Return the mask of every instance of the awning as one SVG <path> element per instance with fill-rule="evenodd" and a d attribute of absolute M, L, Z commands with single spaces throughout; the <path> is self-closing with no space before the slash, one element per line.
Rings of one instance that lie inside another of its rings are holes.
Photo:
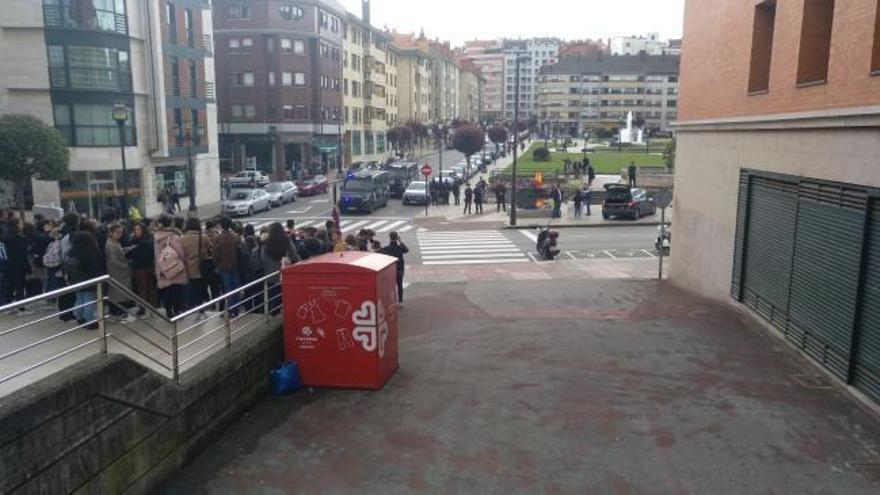
<path fill-rule="evenodd" d="M 336 153 L 339 149 L 339 137 L 335 136 L 315 136 L 312 140 L 312 144 L 313 148 L 321 152 L 328 153 Z"/>

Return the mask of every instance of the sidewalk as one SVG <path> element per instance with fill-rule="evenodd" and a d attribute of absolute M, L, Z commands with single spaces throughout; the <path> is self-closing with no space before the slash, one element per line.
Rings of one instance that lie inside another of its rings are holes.
<path fill-rule="evenodd" d="M 547 280 L 467 280 L 454 283 L 428 283 L 412 286 L 400 315 L 400 368 L 382 391 L 305 390 L 288 397 L 266 397 L 213 443 L 160 491 L 164 493 L 293 493 L 350 494 L 463 493 L 498 494 L 530 493 L 701 494 L 876 494 L 880 425 L 874 416 L 844 394 L 784 344 L 770 337 L 728 305 L 712 302 L 655 281 L 584 280 L 576 273 Z"/>

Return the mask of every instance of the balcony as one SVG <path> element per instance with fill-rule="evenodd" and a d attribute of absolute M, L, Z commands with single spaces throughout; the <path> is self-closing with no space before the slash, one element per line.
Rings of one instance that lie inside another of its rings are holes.
<path fill-rule="evenodd" d="M 202 49 L 209 54 L 214 54 L 213 39 L 212 35 L 208 34 L 204 34 L 202 37 Z"/>
<path fill-rule="evenodd" d="M 106 32 L 110 32 L 124 35 L 128 34 L 127 16 L 110 11 L 94 8 L 89 15 L 83 14 L 87 9 L 77 9 L 66 3 L 66 5 L 43 5 L 44 23 L 46 27 L 51 28 Z"/>

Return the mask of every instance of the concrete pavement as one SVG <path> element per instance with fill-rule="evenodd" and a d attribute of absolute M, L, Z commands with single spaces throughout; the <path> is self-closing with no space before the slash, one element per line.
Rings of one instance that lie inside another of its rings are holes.
<path fill-rule="evenodd" d="M 818 493 L 877 494 L 880 430 L 876 418 L 838 390 L 794 352 L 730 308 L 652 281 L 585 280 L 570 271 L 546 274 L 552 279 L 480 278 L 414 284 L 401 314 L 401 368 L 381 392 L 319 390 L 263 400 L 164 488 L 163 493 L 319 493 L 323 494 L 454 493 L 507 493 L 732 494 L 757 493 L 809 494 Z"/>

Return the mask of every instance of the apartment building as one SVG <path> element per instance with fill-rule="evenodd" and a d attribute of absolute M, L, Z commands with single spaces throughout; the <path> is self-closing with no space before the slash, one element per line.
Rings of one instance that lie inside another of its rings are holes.
<path fill-rule="evenodd" d="M 369 0 L 363 2 L 363 11 L 361 19 L 349 12 L 343 24 L 343 64 L 344 166 L 357 162 L 386 160 L 391 151 L 386 139 L 387 128 L 396 122 L 397 109 L 396 100 L 397 90 L 396 51 L 390 45 L 390 38 L 383 32 L 370 26 Z"/>
<path fill-rule="evenodd" d="M 675 285 L 745 308 L 838 379 L 876 401 L 880 399 L 880 176 L 877 172 L 880 153 L 880 13 L 877 0 L 768 0 L 752 2 L 687 2 L 685 16 L 675 185 L 675 231 L 670 277 Z"/>
<path fill-rule="evenodd" d="M 663 54 L 668 44 L 660 39 L 659 33 L 648 33 L 647 35 L 614 37 L 609 40 L 610 53 L 613 55 L 637 55 L 642 52 L 644 52 L 649 55 L 659 55 Z"/>
<path fill-rule="evenodd" d="M 480 72 L 485 80 L 483 85 L 481 109 L 482 119 L 488 122 L 494 122 L 502 119 L 504 115 L 504 94 L 505 76 L 504 69 L 505 57 L 503 53 L 503 40 L 480 41 L 467 41 L 459 54 L 460 60 L 470 61 Z"/>
<path fill-rule="evenodd" d="M 347 13 L 341 5 L 332 0 L 293 2 L 282 0 L 214 0 L 214 19 L 217 65 L 223 69 L 218 76 L 218 89 L 221 153 L 225 170 L 231 172 L 247 166 L 256 166 L 278 178 L 319 173 L 341 166 L 341 144 L 343 119 L 343 26 Z"/>
<path fill-rule="evenodd" d="M 516 93 L 516 60 L 520 58 L 519 91 L 519 99 L 520 105 L 519 118 L 524 121 L 529 121 L 538 116 L 537 98 L 538 76 L 542 67 L 554 64 L 558 61 L 558 53 L 560 45 L 560 40 L 551 38 L 536 38 L 524 40 L 504 40 L 502 50 L 504 57 L 503 118 L 509 120 L 513 119 Z"/>
<path fill-rule="evenodd" d="M 426 124 L 432 122 L 432 70 L 431 59 L 424 39 L 419 40 L 411 34 L 390 33 L 394 48 L 397 52 L 397 101 L 398 119 L 402 122 L 413 120 Z"/>
<path fill-rule="evenodd" d="M 455 55 L 448 42 L 441 42 L 434 40 L 427 43 L 431 66 L 431 121 L 438 123 L 448 123 L 456 118 L 460 118 L 459 99 L 460 79 L 460 68 L 455 59 Z"/>
<path fill-rule="evenodd" d="M 595 40 L 585 39 L 587 40 L 576 40 L 563 42 L 559 47 L 558 58 L 561 60 L 569 57 L 578 56 L 594 56 L 603 53 L 608 53 L 609 48 L 601 39 Z"/>
<path fill-rule="evenodd" d="M 33 202 L 40 205 L 53 205 L 97 217 L 108 206 L 121 207 L 127 181 L 128 204 L 136 206 L 142 214 L 156 215 L 163 209 L 157 198 L 163 188 L 174 188 L 185 198 L 194 195 L 195 206 L 207 208 L 219 205 L 216 111 L 212 93 L 214 79 L 211 46 L 212 25 L 210 4 L 198 1 L 163 2 L 152 0 L 139 3 L 90 0 L 47 0 L 6 3 L 0 21 L 0 64 L 7 69 L 0 72 L 0 113 L 29 113 L 58 128 L 72 150 L 68 177 L 60 181 L 32 181 Z M 129 114 L 121 133 L 112 113 L 115 104 L 125 104 Z M 126 181 L 123 181 L 122 152 L 126 160 Z M 190 168 L 186 144 L 190 144 L 193 160 Z"/>
<path fill-rule="evenodd" d="M 485 84 L 486 80 L 474 63 L 467 59 L 461 58 L 458 62 L 460 69 L 459 105 L 460 113 L 459 118 L 466 121 L 477 122 L 483 122 L 482 107 L 482 103 Z"/>
<path fill-rule="evenodd" d="M 553 135 L 582 136 L 586 132 L 604 128 L 613 132 L 617 130 L 630 112 L 645 119 L 645 129 L 655 132 L 670 130 L 670 125 L 678 116 L 678 91 L 679 57 L 668 55 L 650 56 L 643 54 L 632 56 L 614 56 L 604 55 L 568 57 L 556 64 L 543 67 L 538 78 L 538 123 L 543 132 Z"/>

